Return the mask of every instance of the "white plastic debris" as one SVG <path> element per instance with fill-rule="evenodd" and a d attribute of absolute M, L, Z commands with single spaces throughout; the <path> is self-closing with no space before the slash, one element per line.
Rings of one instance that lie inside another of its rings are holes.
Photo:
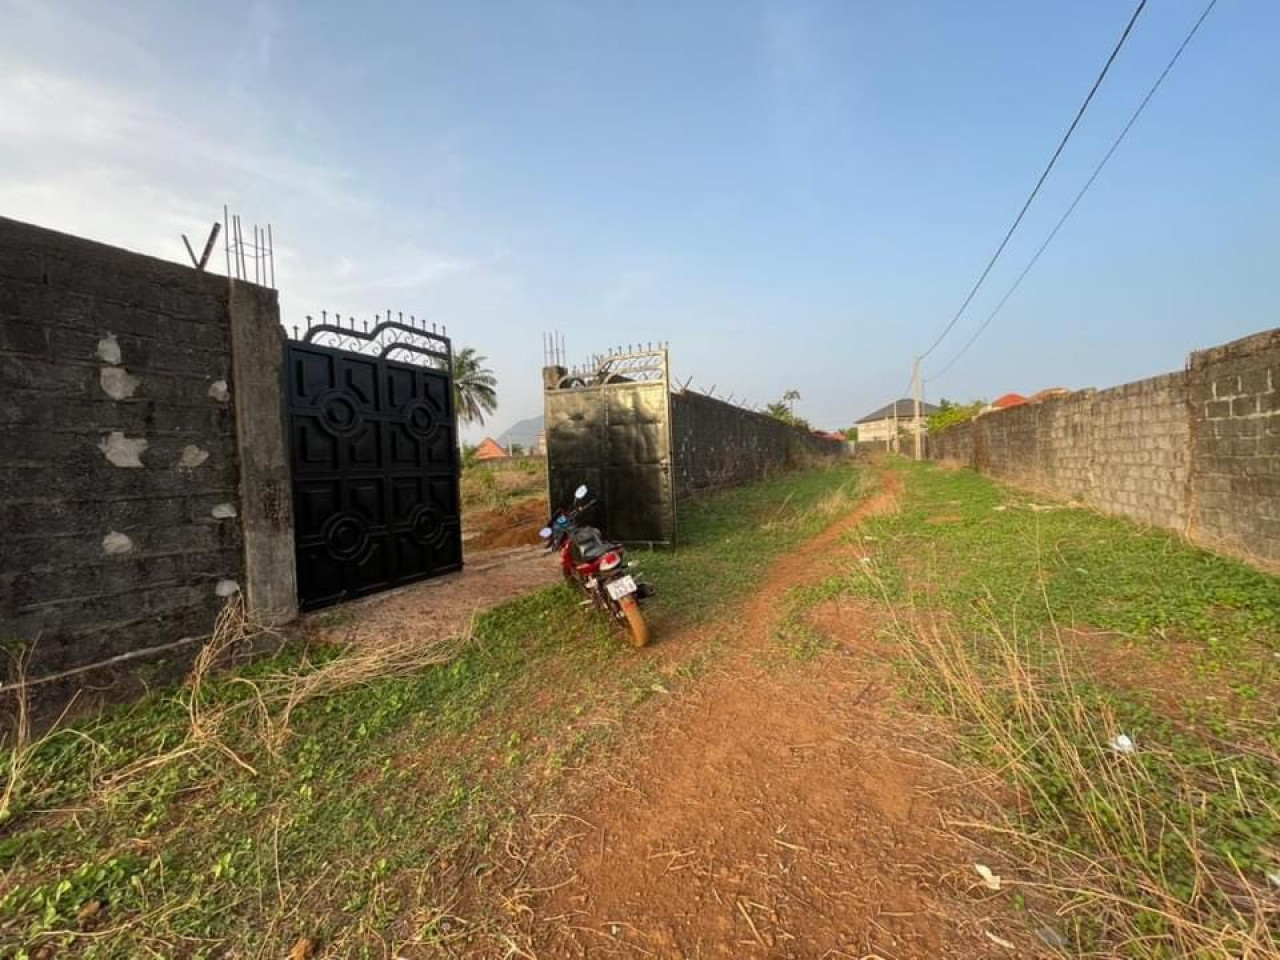
<path fill-rule="evenodd" d="M 1267 871 L 1266 875 L 1267 879 L 1276 887 L 1280 887 L 1280 870 Z"/>
<path fill-rule="evenodd" d="M 985 864 L 974 864 L 974 869 L 982 879 L 984 886 L 991 890 L 996 891 L 1000 890 L 1002 885 L 1002 880 L 1000 876 L 993 873 Z"/>
<path fill-rule="evenodd" d="M 1128 736 L 1124 734 L 1117 734 L 1108 744 L 1110 749 L 1119 754 L 1131 754 L 1135 752 L 1136 747 L 1132 739 Z"/>
<path fill-rule="evenodd" d="M 989 931 L 984 931 L 986 935 L 992 942 L 1001 947 L 1012 950 L 1016 949 L 1016 945 L 1013 943 L 1000 937 Z"/>

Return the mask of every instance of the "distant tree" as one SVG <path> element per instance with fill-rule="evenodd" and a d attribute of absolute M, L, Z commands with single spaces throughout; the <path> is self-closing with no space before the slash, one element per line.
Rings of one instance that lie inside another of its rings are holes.
<path fill-rule="evenodd" d="M 525 454 L 524 447 L 520 444 L 515 442 L 509 443 L 508 454 L 512 457 L 521 457 Z"/>
<path fill-rule="evenodd" d="M 461 446 L 462 462 L 464 467 L 472 467 L 476 465 L 476 454 L 478 448 L 476 444 L 463 443 Z"/>
<path fill-rule="evenodd" d="M 928 433 L 936 433 L 949 427 L 972 420 L 982 409 L 985 405 L 984 401 L 979 400 L 966 404 L 959 404 L 944 398 L 939 401 L 937 411 L 928 417 L 926 425 Z"/>
<path fill-rule="evenodd" d="M 795 416 L 787 401 L 787 395 L 781 400 L 768 404 L 765 409 L 766 414 L 792 426 L 800 427 L 807 430 L 811 429 L 809 422 L 803 418 Z M 788 391 L 788 394 L 792 394 L 796 391 Z M 794 397 L 799 397 L 797 392 Z"/>
<path fill-rule="evenodd" d="M 785 391 L 782 400 L 787 406 L 790 413 L 794 418 L 794 407 L 795 401 L 801 399 L 800 393 L 793 388 Z"/>
<path fill-rule="evenodd" d="M 483 424 L 485 414 L 492 414 L 497 410 L 496 379 L 491 370 L 486 367 L 487 356 L 479 355 L 473 347 L 464 347 L 453 355 L 452 375 L 455 409 L 461 422 Z"/>
<path fill-rule="evenodd" d="M 853 442 L 857 442 L 858 438 L 858 429 L 856 425 L 846 428 L 842 431 L 847 441 Z"/>

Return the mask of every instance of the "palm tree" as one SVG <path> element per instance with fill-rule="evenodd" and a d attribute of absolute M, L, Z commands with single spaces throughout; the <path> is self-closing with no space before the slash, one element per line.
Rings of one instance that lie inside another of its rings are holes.
<path fill-rule="evenodd" d="M 496 379 L 491 370 L 484 365 L 488 357 L 476 353 L 473 347 L 464 347 L 453 355 L 452 372 L 454 402 L 457 415 L 462 422 L 483 424 L 485 414 L 492 414 L 497 410 Z"/>
<path fill-rule="evenodd" d="M 784 394 L 782 400 L 787 406 L 790 413 L 794 418 L 794 405 L 795 401 L 801 399 L 800 393 L 794 389 L 788 389 Z"/>

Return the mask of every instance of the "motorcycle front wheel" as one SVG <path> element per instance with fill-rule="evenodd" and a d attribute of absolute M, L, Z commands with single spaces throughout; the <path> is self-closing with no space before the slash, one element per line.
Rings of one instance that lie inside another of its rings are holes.
<path fill-rule="evenodd" d="M 646 646 L 650 639 L 649 627 L 635 596 L 627 596 L 618 601 L 628 628 L 633 646 L 637 648 Z"/>

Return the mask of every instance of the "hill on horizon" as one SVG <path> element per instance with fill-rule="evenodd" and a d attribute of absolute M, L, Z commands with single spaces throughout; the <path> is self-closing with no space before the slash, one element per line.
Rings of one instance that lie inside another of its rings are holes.
<path fill-rule="evenodd" d="M 516 442 L 526 449 L 533 445 L 544 426 L 544 416 L 537 416 L 518 421 L 511 426 L 496 438 L 497 442 L 505 449 L 509 449 L 511 443 Z"/>

